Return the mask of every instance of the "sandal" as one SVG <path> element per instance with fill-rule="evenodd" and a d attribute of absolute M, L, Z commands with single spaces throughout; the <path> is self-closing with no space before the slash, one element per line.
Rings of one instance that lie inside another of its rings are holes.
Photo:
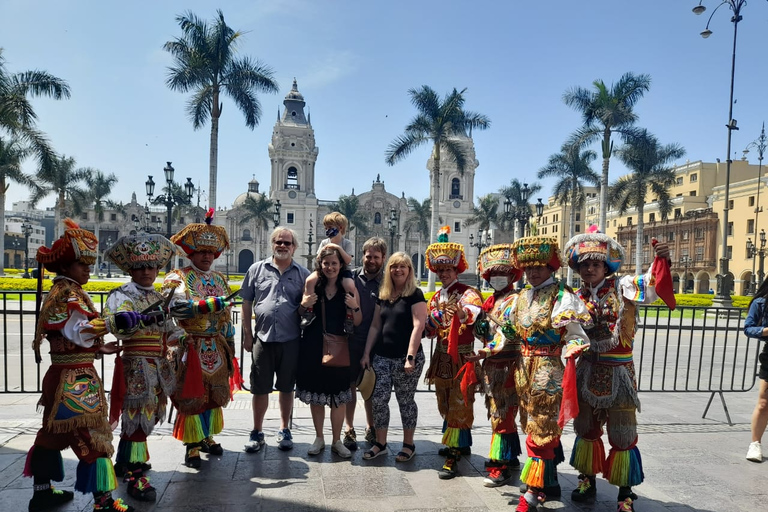
<path fill-rule="evenodd" d="M 372 448 L 363 454 L 363 460 L 370 460 L 375 458 L 381 455 L 385 455 L 389 453 L 388 449 L 387 444 L 383 445 L 375 441 Z M 378 448 L 378 451 L 374 451 L 374 448 Z"/>
<path fill-rule="evenodd" d="M 412 444 L 402 443 L 402 448 L 410 450 L 410 453 L 407 453 L 402 450 L 396 455 L 396 462 L 405 462 L 409 461 L 414 457 L 415 453 L 415 445 Z"/>

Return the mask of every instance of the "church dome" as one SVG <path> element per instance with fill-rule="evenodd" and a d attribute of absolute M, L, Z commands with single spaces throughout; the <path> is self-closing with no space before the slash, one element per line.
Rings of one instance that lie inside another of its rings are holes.
<path fill-rule="evenodd" d="M 303 103 L 304 98 L 302 94 L 298 91 L 296 78 L 293 79 L 292 89 L 288 93 L 285 98 L 287 100 L 302 101 Z"/>
<path fill-rule="evenodd" d="M 248 196 L 256 198 L 260 195 L 259 188 L 259 183 L 256 179 L 254 174 L 253 179 L 248 182 L 248 191 L 237 196 L 233 202 L 233 208 L 235 208 L 242 205 L 245 201 Z"/>

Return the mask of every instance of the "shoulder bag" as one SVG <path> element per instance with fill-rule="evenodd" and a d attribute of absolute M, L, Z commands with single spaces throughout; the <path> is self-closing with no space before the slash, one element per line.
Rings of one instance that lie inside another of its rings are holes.
<path fill-rule="evenodd" d="M 323 348 L 322 365 L 330 367 L 346 367 L 350 366 L 350 359 L 347 334 L 341 335 L 331 334 L 327 332 L 326 323 L 325 301 L 323 301 L 321 314 L 323 331 Z"/>

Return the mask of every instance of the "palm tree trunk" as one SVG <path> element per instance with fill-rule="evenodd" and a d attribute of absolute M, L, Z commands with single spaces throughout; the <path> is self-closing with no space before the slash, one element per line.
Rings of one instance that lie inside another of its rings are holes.
<path fill-rule="evenodd" d="M 643 216 L 644 212 L 644 204 L 641 202 L 637 205 L 638 213 L 637 234 L 636 241 L 635 256 L 636 262 L 635 275 L 642 275 L 643 236 L 644 226 Z"/>
<path fill-rule="evenodd" d="M 218 103 L 218 93 L 214 93 L 213 103 L 214 102 L 211 120 L 210 150 L 209 159 L 209 207 L 216 211 L 217 177 L 218 140 L 220 110 Z"/>
<path fill-rule="evenodd" d="M 605 131 L 602 143 L 603 162 L 602 163 L 602 173 L 600 183 L 600 210 L 598 228 L 604 232 L 607 230 L 607 213 L 608 203 L 607 199 L 609 176 L 609 164 L 611 153 L 610 131 Z"/>
<path fill-rule="evenodd" d="M 429 242 L 434 243 L 437 239 L 437 235 L 439 228 L 439 190 L 440 168 L 440 148 L 439 143 L 434 145 L 433 151 L 434 165 L 432 180 L 431 195 L 432 199 L 431 224 L 431 230 Z M 428 291 L 435 292 L 436 273 L 430 272 L 428 276 Z M 390 247 L 390 253 L 393 251 Z"/>
<path fill-rule="evenodd" d="M 59 194 L 57 205 L 55 209 L 54 241 L 58 239 L 62 233 L 61 231 L 62 221 L 62 214 L 64 210 L 65 206 L 65 193 L 62 189 Z"/>
<path fill-rule="evenodd" d="M 571 193 L 571 199 L 569 221 L 569 242 L 575 235 L 575 222 L 576 198 L 578 182 L 574 179 L 572 184 Z M 573 285 L 573 269 L 568 265 L 567 276 L 567 284 L 569 287 Z"/>
<path fill-rule="evenodd" d="M 99 235 L 100 223 L 98 209 L 95 209 L 95 228 L 94 233 L 98 241 L 99 246 L 97 250 L 97 256 L 95 269 L 95 273 L 98 277 L 100 270 L 100 264 L 103 260 L 103 255 L 100 249 L 101 244 L 100 233 Z"/>

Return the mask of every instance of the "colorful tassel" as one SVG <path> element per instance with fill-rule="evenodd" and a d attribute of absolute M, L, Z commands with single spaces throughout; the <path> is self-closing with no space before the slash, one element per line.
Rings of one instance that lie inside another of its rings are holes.
<path fill-rule="evenodd" d="M 531 487 L 544 488 L 544 461 L 539 458 L 528 457 L 520 475 L 520 480 L 527 485 Z"/>
<path fill-rule="evenodd" d="M 581 437 L 577 437 L 571 454 L 570 463 L 575 469 L 581 473 L 592 476 L 603 473 L 605 465 L 605 454 L 603 442 L 599 439 L 595 440 L 589 440 Z"/>
<path fill-rule="evenodd" d="M 472 446 L 472 438 L 470 429 L 463 429 L 455 427 L 450 427 L 444 426 L 443 433 L 442 444 L 450 448 L 460 448 Z"/>
<path fill-rule="evenodd" d="M 613 485 L 624 487 L 633 487 L 640 484 L 644 481 L 644 475 L 640 453 L 636 446 L 628 450 L 621 450 L 611 449 L 607 460 L 605 464 L 604 477 Z"/>
<path fill-rule="evenodd" d="M 111 460 L 103 457 L 98 459 L 93 463 L 88 463 L 84 461 L 79 461 L 77 469 L 77 478 L 75 484 L 75 490 L 84 493 L 100 493 L 112 491 L 117 488 L 117 480 Z"/>
<path fill-rule="evenodd" d="M 193 415 L 187 415 L 180 413 L 178 413 L 174 427 L 173 437 L 185 443 L 198 443 L 207 436 L 204 433 L 201 419 L 201 415 L 197 414 Z"/>
<path fill-rule="evenodd" d="M 489 457 L 491 460 L 504 461 L 509 461 L 521 454 L 521 447 L 519 437 L 516 433 L 512 434 L 498 433 L 494 432 L 492 435 L 491 446 L 489 452 Z"/>

